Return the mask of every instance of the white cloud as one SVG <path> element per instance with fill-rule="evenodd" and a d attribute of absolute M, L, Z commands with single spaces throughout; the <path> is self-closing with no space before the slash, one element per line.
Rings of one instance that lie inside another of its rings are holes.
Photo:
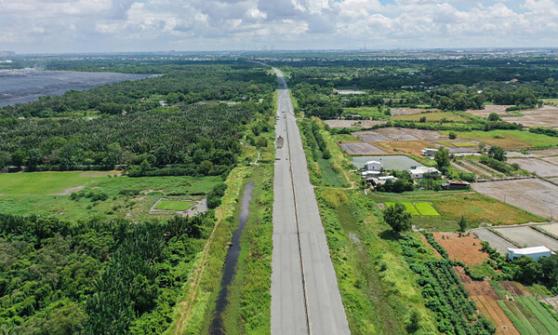
<path fill-rule="evenodd" d="M 458 0 L 396 0 L 388 2 L 377 0 L 17 0 L 0 0 L 0 41 L 3 48 L 27 51 L 85 51 L 189 49 L 255 49 L 265 46 L 279 48 L 346 48 L 366 44 L 372 47 L 433 47 L 520 46 L 558 46 L 558 0 L 488 0 L 480 1 Z"/>

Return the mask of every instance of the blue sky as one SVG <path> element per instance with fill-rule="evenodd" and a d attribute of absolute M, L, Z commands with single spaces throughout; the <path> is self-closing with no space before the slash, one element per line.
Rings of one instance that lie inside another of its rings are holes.
<path fill-rule="evenodd" d="M 376 49 L 413 48 L 535 47 L 558 47 L 558 0 L 489 0 L 479 1 L 457 0 L 442 1 L 438 0 L 0 0 L 0 49 L 13 50 L 17 52 L 78 52 L 194 50 L 320 49 L 353 49 L 365 47 Z"/>

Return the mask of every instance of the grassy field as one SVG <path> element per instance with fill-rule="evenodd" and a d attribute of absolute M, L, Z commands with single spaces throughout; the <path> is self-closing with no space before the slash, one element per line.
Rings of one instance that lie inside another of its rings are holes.
<path fill-rule="evenodd" d="M 426 120 L 426 122 L 438 122 L 442 121 L 451 122 L 466 122 L 469 120 L 463 116 L 458 113 L 452 112 L 432 112 L 428 113 L 424 113 L 403 115 L 397 115 L 390 118 L 394 120 L 409 121 L 420 121 L 420 119 L 424 117 Z"/>
<path fill-rule="evenodd" d="M 405 327 L 412 312 L 416 312 L 421 316 L 420 328 L 415 334 L 431 334 L 436 333 L 433 316 L 426 307 L 417 284 L 417 277 L 409 268 L 403 257 L 399 244 L 393 239 L 387 226 L 378 219 L 380 214 L 369 199 L 357 190 L 345 190 L 329 188 L 317 189 L 320 212 L 327 236 L 331 255 L 352 334 L 406 334 Z"/>
<path fill-rule="evenodd" d="M 175 211 L 184 211 L 189 209 L 193 207 L 193 201 L 183 200 L 161 199 L 154 208 L 158 210 Z"/>
<path fill-rule="evenodd" d="M 513 130 L 494 130 L 489 132 L 482 131 L 456 132 L 458 139 L 462 139 L 474 141 L 479 141 L 490 146 L 496 145 L 507 149 L 540 148 L 544 148 L 558 146 L 558 138 L 544 135 L 531 133 L 527 131 Z M 449 132 L 443 132 L 441 133 L 447 136 Z"/>
<path fill-rule="evenodd" d="M 443 231 L 452 231 L 458 229 L 457 222 L 463 215 L 468 222 L 470 227 L 475 227 L 482 223 L 489 223 L 495 225 L 506 225 L 541 221 L 544 219 L 519 209 L 472 191 L 445 191 L 441 192 L 429 191 L 415 191 L 399 194 L 375 192 L 370 194 L 369 198 L 379 203 L 407 202 L 410 203 L 431 203 L 433 208 L 440 216 L 413 216 L 413 223 L 422 228 L 428 228 Z M 419 213 L 421 209 L 414 209 Z M 422 208 L 427 212 L 427 208 Z"/>
<path fill-rule="evenodd" d="M 93 217 L 110 218 L 127 218 L 133 220 L 138 220 L 155 217 L 148 214 L 150 209 L 159 199 L 170 196 L 180 196 L 186 198 L 198 199 L 222 181 L 220 177 L 153 177 L 131 178 L 108 172 L 88 172 L 74 171 L 70 172 L 44 172 L 0 174 L 0 212 L 9 214 L 26 215 L 51 215 L 66 220 L 85 220 Z M 87 194 L 101 195 L 106 199 L 96 201 Z"/>
<path fill-rule="evenodd" d="M 359 115 L 363 117 L 368 119 L 379 120 L 385 120 L 389 119 L 389 114 L 385 114 L 384 111 L 379 109 L 379 107 L 355 107 L 351 108 L 343 108 L 343 116 L 355 115 Z"/>
<path fill-rule="evenodd" d="M 405 210 L 413 216 L 438 216 L 440 215 L 432 205 L 431 203 L 427 202 L 418 202 L 414 203 L 405 201 L 400 203 L 405 207 Z M 396 202 L 385 202 L 384 205 L 387 206 L 393 206 Z"/>

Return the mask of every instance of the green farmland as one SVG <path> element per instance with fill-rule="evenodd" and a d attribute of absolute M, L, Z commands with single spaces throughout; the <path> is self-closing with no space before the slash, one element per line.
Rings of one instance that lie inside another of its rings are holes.
<path fill-rule="evenodd" d="M 5 214 L 54 216 L 66 220 L 85 220 L 93 217 L 110 218 L 125 218 L 136 220 L 151 217 L 148 213 L 150 208 L 160 199 L 164 197 L 180 196 L 184 199 L 198 199 L 202 197 L 221 181 L 220 177 L 146 177 L 132 178 L 109 172 L 88 172 L 75 171 L 71 172 L 43 172 L 4 174 L 0 174 L 0 212 Z M 187 209 L 188 202 L 180 201 L 180 205 L 174 202 L 165 202 L 159 204 L 164 207 L 159 209 L 182 210 Z"/>
<path fill-rule="evenodd" d="M 403 205 L 408 213 L 409 213 L 413 216 L 438 216 L 440 215 L 436 209 L 432 205 L 432 203 L 428 202 L 418 202 L 414 203 L 410 202 L 402 202 Z M 396 202 L 386 202 L 384 206 L 393 206 Z"/>

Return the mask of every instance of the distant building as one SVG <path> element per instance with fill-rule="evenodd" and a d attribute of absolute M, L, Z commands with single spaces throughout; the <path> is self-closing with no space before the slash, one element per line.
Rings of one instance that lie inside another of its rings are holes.
<path fill-rule="evenodd" d="M 438 149 L 432 148 L 424 148 L 422 151 L 423 156 L 431 158 L 435 157 L 435 156 L 438 151 Z"/>
<path fill-rule="evenodd" d="M 361 174 L 361 175 L 365 180 L 369 180 L 370 178 L 377 177 L 381 176 L 381 171 L 363 171 Z"/>
<path fill-rule="evenodd" d="M 365 169 L 365 171 L 376 171 L 381 172 L 382 170 L 382 163 L 378 161 L 367 161 L 364 167 Z"/>
<path fill-rule="evenodd" d="M 508 259 L 512 260 L 523 256 L 528 257 L 534 260 L 537 260 L 543 257 L 547 257 L 552 255 L 552 251 L 544 246 L 535 246 L 537 247 L 519 248 L 508 248 Z"/>
<path fill-rule="evenodd" d="M 421 179 L 427 177 L 436 177 L 441 175 L 440 171 L 435 168 L 432 167 L 416 166 L 408 170 L 409 173 L 413 179 Z"/>

